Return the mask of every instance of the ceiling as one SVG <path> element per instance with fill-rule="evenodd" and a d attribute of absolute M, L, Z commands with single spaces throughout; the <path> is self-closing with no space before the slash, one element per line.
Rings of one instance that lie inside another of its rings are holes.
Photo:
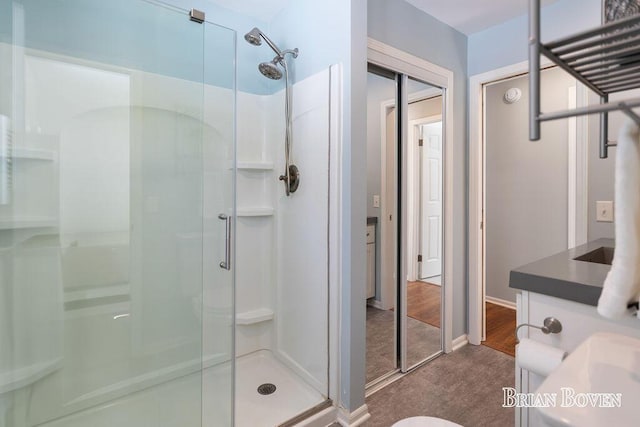
<path fill-rule="evenodd" d="M 528 10 L 528 0 L 405 0 L 410 4 L 463 33 L 468 35 L 485 29 L 515 17 L 526 14 Z M 542 6 L 547 5 L 559 0 L 542 0 Z"/>
<path fill-rule="evenodd" d="M 518 16 L 527 14 L 529 0 L 405 0 L 410 4 L 463 33 L 469 35 Z M 292 0 L 208 0 L 217 5 L 264 22 L 269 22 Z M 559 0 L 542 0 L 543 6 Z"/>

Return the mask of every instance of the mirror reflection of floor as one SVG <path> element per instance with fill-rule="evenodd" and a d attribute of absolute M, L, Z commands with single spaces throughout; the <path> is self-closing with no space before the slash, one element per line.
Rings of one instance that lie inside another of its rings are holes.
<path fill-rule="evenodd" d="M 441 347 L 440 320 L 440 286 L 418 281 L 407 284 L 408 312 L 407 326 L 408 332 L 408 351 L 407 355 L 409 367 L 440 351 Z M 366 381 L 369 382 L 397 368 L 395 357 L 395 310 L 383 310 L 367 306 L 367 322 Z"/>
<path fill-rule="evenodd" d="M 440 340 L 440 323 L 441 287 L 435 284 L 418 281 L 407 283 L 408 310 L 408 361 L 410 366 L 439 351 L 441 347 Z M 367 324 L 366 379 L 367 383 L 391 371 L 396 369 L 395 350 L 395 315 L 394 310 L 381 310 L 367 305 Z M 514 332 L 516 325 L 515 310 L 490 303 L 486 303 L 487 329 L 487 338 L 483 345 L 515 357 L 515 339 Z M 438 278 L 427 279 L 437 283 Z"/>

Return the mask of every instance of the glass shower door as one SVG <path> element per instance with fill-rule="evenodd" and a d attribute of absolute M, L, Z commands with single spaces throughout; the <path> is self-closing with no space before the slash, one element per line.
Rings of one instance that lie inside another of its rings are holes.
<path fill-rule="evenodd" d="M 232 273 L 218 265 L 232 255 L 224 243 L 228 227 L 217 215 L 232 213 L 233 170 L 211 163 L 233 155 L 234 75 L 233 68 L 234 31 L 190 21 L 187 12 L 144 0 L 13 0 L 0 0 L 0 426 L 138 426 L 201 427 L 203 423 L 203 377 L 216 384 L 216 401 L 206 425 L 229 426 L 232 422 Z M 205 50 L 220 48 L 218 73 L 205 79 Z"/>

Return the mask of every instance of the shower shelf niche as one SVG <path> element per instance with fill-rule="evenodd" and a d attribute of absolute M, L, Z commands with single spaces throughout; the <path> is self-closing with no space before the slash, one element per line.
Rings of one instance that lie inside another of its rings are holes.
<path fill-rule="evenodd" d="M 28 160 L 51 161 L 56 161 L 56 154 L 54 151 L 48 150 L 31 148 L 13 147 L 12 152 L 11 158 L 14 160 Z"/>
<path fill-rule="evenodd" d="M 273 310 L 266 308 L 261 308 L 256 310 L 238 313 L 236 316 L 236 325 L 246 326 L 264 322 L 272 320 L 274 316 Z"/>
<path fill-rule="evenodd" d="M 245 171 L 270 171 L 274 169 L 274 165 L 273 162 L 264 162 L 261 161 L 257 162 L 237 162 L 237 169 Z"/>
<path fill-rule="evenodd" d="M 237 208 L 237 217 L 260 217 L 273 216 L 275 211 L 273 207 L 253 207 L 249 208 Z"/>
<path fill-rule="evenodd" d="M 33 228 L 44 228 L 57 227 L 58 223 L 57 219 L 53 217 L 25 217 L 21 219 L 0 219 L 0 230 L 24 229 Z"/>

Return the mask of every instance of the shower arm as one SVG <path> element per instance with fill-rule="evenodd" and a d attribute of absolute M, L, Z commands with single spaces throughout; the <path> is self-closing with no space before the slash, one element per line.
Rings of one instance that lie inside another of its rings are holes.
<path fill-rule="evenodd" d="M 265 34 L 260 31 L 260 35 L 263 39 L 270 47 L 276 54 L 279 58 L 284 58 L 284 54 L 287 51 L 283 52 L 281 51 L 274 42 L 269 39 Z"/>

